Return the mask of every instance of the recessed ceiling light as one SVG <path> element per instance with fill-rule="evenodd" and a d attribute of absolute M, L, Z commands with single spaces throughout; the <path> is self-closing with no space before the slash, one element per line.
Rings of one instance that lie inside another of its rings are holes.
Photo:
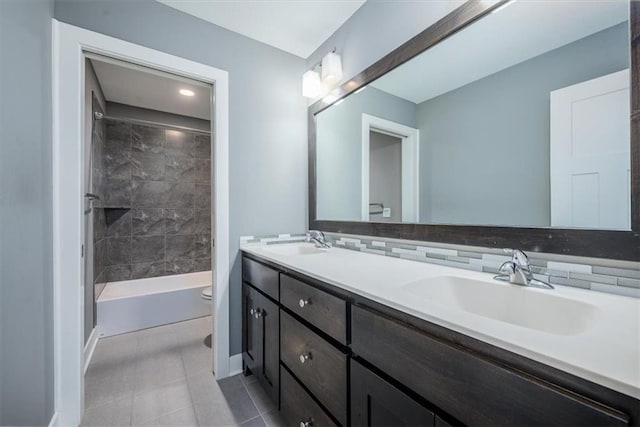
<path fill-rule="evenodd" d="M 191 97 L 195 95 L 196 94 L 192 91 L 187 89 L 180 89 L 179 92 L 181 95 Z"/>

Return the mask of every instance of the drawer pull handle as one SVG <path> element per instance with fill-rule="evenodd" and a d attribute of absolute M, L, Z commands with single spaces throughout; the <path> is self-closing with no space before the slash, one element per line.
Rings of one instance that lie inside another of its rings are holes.
<path fill-rule="evenodd" d="M 300 427 L 309 427 L 313 426 L 313 422 L 311 418 L 310 418 L 306 421 L 301 421 L 300 423 Z"/>
<path fill-rule="evenodd" d="M 311 353 L 304 353 L 299 356 L 300 363 L 304 364 L 309 360 L 311 359 Z"/>
<path fill-rule="evenodd" d="M 258 309 L 256 309 L 253 315 L 254 315 L 255 318 L 258 319 L 264 315 L 264 312 L 262 310 Z"/>
<path fill-rule="evenodd" d="M 299 307 L 302 308 L 303 308 L 311 303 L 310 299 L 300 299 L 299 302 Z"/>

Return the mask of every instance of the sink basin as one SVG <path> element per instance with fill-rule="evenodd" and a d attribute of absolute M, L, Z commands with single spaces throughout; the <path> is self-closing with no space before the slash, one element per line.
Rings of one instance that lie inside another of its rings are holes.
<path fill-rule="evenodd" d="M 293 244 L 295 245 L 287 244 L 286 245 L 280 244 L 274 245 L 265 246 L 264 251 L 276 254 L 283 255 L 305 255 L 318 254 L 327 252 L 327 249 L 317 248 L 313 246 L 304 244 Z"/>
<path fill-rule="evenodd" d="M 402 287 L 403 292 L 410 293 L 413 297 L 450 308 L 464 311 L 495 320 L 556 335 L 576 335 L 589 329 L 598 317 L 599 310 L 593 305 L 555 295 L 552 290 L 538 290 L 515 285 L 489 282 L 454 276 L 439 276 L 437 277 L 410 282 Z"/>

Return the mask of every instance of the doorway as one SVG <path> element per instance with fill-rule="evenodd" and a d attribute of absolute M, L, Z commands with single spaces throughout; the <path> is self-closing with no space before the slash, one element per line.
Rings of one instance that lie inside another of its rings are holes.
<path fill-rule="evenodd" d="M 388 221 L 413 223 L 419 221 L 419 130 L 399 123 L 362 113 L 362 124 L 361 203 L 361 221 Z M 384 201 L 374 200 L 371 196 L 387 198 L 391 203 L 398 207 L 384 206 Z M 391 163 L 397 163 L 398 157 L 401 165 L 393 167 Z M 400 180 L 400 185 L 391 185 L 395 180 Z M 395 198 L 389 195 L 399 191 Z M 374 169 L 374 163 L 376 168 L 383 167 L 383 171 Z M 375 182 L 376 188 L 371 188 L 371 183 Z M 398 141 L 400 145 L 393 145 Z M 396 199 L 393 203 L 390 198 Z M 373 152 L 375 157 L 371 158 Z"/>
<path fill-rule="evenodd" d="M 369 139 L 370 145 L 370 151 L 369 158 L 370 162 L 369 191 L 369 221 L 380 222 L 402 222 L 402 138 L 371 130 Z"/>
<path fill-rule="evenodd" d="M 213 125 L 211 152 L 211 202 L 216 208 L 209 222 L 215 246 L 211 258 L 214 266 L 212 314 L 214 321 L 212 368 L 218 379 L 228 376 L 232 369 L 229 350 L 228 278 L 229 274 L 228 177 L 228 76 L 225 71 L 55 21 L 53 27 L 54 51 L 54 147 L 53 183 L 54 189 L 54 297 L 55 398 L 56 420 L 61 425 L 78 425 L 82 416 L 84 391 L 83 364 L 85 298 L 83 285 L 84 273 L 84 243 L 85 179 L 84 114 L 83 91 L 86 72 L 85 55 L 98 55 L 210 85 L 214 90 L 208 102 L 211 108 L 209 120 Z"/>

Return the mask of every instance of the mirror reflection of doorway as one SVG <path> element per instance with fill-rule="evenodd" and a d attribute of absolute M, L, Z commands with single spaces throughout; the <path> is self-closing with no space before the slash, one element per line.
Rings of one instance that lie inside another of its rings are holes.
<path fill-rule="evenodd" d="M 419 164 L 419 142 L 420 138 L 418 129 L 412 128 L 399 123 L 362 113 L 362 124 L 361 205 L 362 209 L 361 216 L 362 221 L 406 222 L 418 222 L 419 216 Z"/>
<path fill-rule="evenodd" d="M 369 221 L 380 221 L 401 222 L 402 216 L 402 138 L 392 135 L 371 130 L 369 137 L 370 142 L 369 149 L 370 162 L 369 179 L 369 198 L 370 202 Z"/>

